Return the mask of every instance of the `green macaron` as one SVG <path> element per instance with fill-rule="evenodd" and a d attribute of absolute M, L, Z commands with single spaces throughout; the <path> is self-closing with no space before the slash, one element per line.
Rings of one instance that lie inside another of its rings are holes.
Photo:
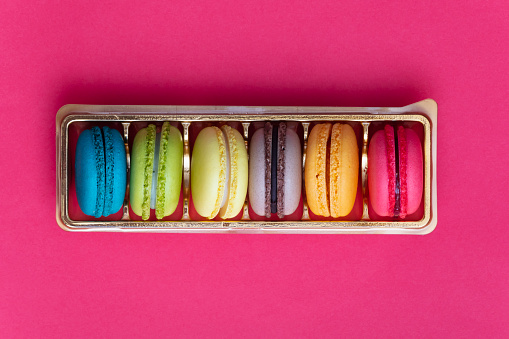
<path fill-rule="evenodd" d="M 134 138 L 130 160 L 131 164 L 130 187 L 130 204 L 134 213 L 141 216 L 143 220 L 148 220 L 150 216 L 150 210 L 155 209 L 156 218 L 160 219 L 172 214 L 175 210 L 179 202 L 182 178 L 183 160 L 183 139 L 179 130 L 168 122 L 164 122 L 161 131 L 157 133 L 155 125 L 151 124 L 139 131 Z"/>

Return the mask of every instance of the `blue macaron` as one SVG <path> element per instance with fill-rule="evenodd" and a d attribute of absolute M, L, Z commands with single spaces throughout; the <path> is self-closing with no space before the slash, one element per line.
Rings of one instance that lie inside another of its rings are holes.
<path fill-rule="evenodd" d="M 124 142 L 121 135 L 117 130 L 103 127 L 102 130 L 98 127 L 94 127 L 84 131 L 79 136 L 76 148 L 75 175 L 76 192 L 79 206 L 84 214 L 98 218 L 102 216 L 108 216 L 117 212 L 122 206 L 124 200 L 126 189 L 126 154 Z"/>

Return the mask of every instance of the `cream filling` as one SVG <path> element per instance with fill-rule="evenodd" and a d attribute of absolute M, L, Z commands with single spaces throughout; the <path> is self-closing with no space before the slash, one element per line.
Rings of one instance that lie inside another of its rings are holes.
<path fill-rule="evenodd" d="M 155 145 L 154 158 L 152 176 L 151 194 L 150 199 L 150 207 L 151 209 L 155 209 L 156 205 L 157 193 L 156 195 L 157 189 L 158 174 L 159 162 L 159 158 L 160 142 L 161 134 L 156 132 Z"/>
<path fill-rule="evenodd" d="M 226 159 L 226 180 L 223 191 L 223 199 L 220 207 L 222 208 L 227 202 L 228 201 L 230 182 L 230 159 L 229 142 L 228 137 L 225 131 L 221 129 L 225 141 Z"/>

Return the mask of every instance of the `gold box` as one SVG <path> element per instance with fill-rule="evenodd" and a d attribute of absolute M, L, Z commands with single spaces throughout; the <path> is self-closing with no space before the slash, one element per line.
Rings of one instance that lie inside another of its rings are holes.
<path fill-rule="evenodd" d="M 328 107 L 260 106 L 145 106 L 131 105 L 127 106 L 95 105 L 65 105 L 58 112 L 56 118 L 57 175 L 56 216 L 57 222 L 62 229 L 69 231 L 155 232 L 178 233 L 263 233 L 338 234 L 343 233 L 384 234 L 427 234 L 435 229 L 437 222 L 436 163 L 437 137 L 437 103 L 430 98 L 404 107 Z M 361 151 L 360 167 L 363 196 L 361 220 L 321 221 L 311 220 L 304 197 L 303 215 L 299 221 L 254 221 L 249 219 L 247 201 L 245 204 L 242 219 L 238 221 L 192 221 L 189 215 L 189 195 L 190 161 L 189 128 L 191 124 L 202 123 L 230 122 L 241 123 L 247 145 L 250 124 L 259 121 L 295 121 L 302 125 L 305 154 L 309 124 L 313 122 L 330 121 L 338 121 L 354 123 L 362 127 L 359 138 Z M 70 159 L 70 154 L 75 151 L 69 145 L 71 124 L 110 123 L 121 124 L 128 153 L 127 167 L 129 176 L 129 153 L 128 149 L 129 127 L 132 123 L 143 122 L 161 122 L 163 121 L 179 122 L 182 126 L 184 142 L 183 203 L 182 219 L 177 221 L 136 221 L 130 219 L 127 192 L 120 220 L 97 220 L 92 217 L 88 220 L 73 220 L 69 212 L 70 204 L 71 171 L 74 165 Z M 405 221 L 395 220 L 376 221 L 369 219 L 367 199 L 364 193 L 367 183 L 367 150 L 370 126 L 377 123 L 394 121 L 422 125 L 424 172 L 423 212 L 421 219 Z"/>

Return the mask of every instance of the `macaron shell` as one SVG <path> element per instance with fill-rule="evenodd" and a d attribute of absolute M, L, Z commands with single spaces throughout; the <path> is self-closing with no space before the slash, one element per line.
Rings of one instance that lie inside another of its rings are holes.
<path fill-rule="evenodd" d="M 368 185 L 370 202 L 372 207 L 377 214 L 381 216 L 388 216 L 392 214 L 390 210 L 390 204 L 388 184 L 389 180 L 388 161 L 385 134 L 385 130 L 380 130 L 375 132 L 371 139 L 368 150 Z"/>
<path fill-rule="evenodd" d="M 406 172 L 407 200 L 408 198 L 407 214 L 411 214 L 417 211 L 422 201 L 423 189 L 423 158 L 421 142 L 417 134 L 414 130 L 405 127 L 406 137 L 407 153 L 406 157 L 407 161 Z M 400 155 L 401 160 L 405 155 Z"/>
<path fill-rule="evenodd" d="M 249 203 L 251 208 L 257 215 L 264 216 L 265 214 L 265 166 L 266 166 L 265 149 L 264 128 L 257 129 L 251 138 L 249 146 L 249 185 L 248 189 L 249 195 Z"/>
<path fill-rule="evenodd" d="M 287 128 L 286 132 L 285 155 L 284 182 L 284 214 L 289 215 L 295 212 L 299 204 L 302 193 L 302 160 L 301 145 L 299 137 L 293 129 Z"/>
<path fill-rule="evenodd" d="M 220 218 L 232 218 L 238 215 L 244 204 L 247 192 L 248 182 L 248 158 L 244 140 L 240 132 L 229 126 L 225 125 L 220 128 L 228 138 L 229 156 L 230 154 L 230 177 L 228 182 L 229 187 L 227 201 L 224 206 L 220 209 L 219 214 Z"/>
<path fill-rule="evenodd" d="M 318 124 L 313 127 L 309 135 L 306 153 L 305 170 L 305 187 L 308 206 L 314 214 L 327 217 L 330 216 L 327 181 L 327 144 L 331 130 L 331 123 Z"/>
<path fill-rule="evenodd" d="M 156 212 L 156 217 L 159 219 L 172 214 L 175 210 L 178 204 L 180 196 L 182 178 L 183 160 L 183 140 L 180 131 L 175 127 L 170 125 L 169 122 L 165 122 L 162 127 L 159 151 L 160 149 L 159 159 L 157 185 Z"/>
<path fill-rule="evenodd" d="M 150 216 L 150 201 L 155 144 L 156 128 L 152 124 L 147 127 L 140 130 L 134 138 L 130 160 L 131 164 L 130 183 L 130 202 L 133 212 L 142 216 L 143 220 L 147 220 Z"/>
<path fill-rule="evenodd" d="M 224 190 L 226 183 L 226 148 L 222 131 L 218 128 L 213 126 L 204 128 L 198 135 L 194 144 L 191 160 L 191 188 L 194 206 L 197 212 L 202 216 L 211 219 L 215 217 L 220 209 L 223 198 Z"/>
<path fill-rule="evenodd" d="M 332 129 L 331 137 L 330 166 L 329 176 L 330 182 L 329 186 L 330 190 L 329 201 L 330 199 L 330 212 L 331 216 L 336 218 L 348 215 L 352 209 L 354 205 L 357 192 L 359 165 L 359 153 L 356 135 L 351 125 L 335 123 Z"/>
<path fill-rule="evenodd" d="M 105 164 L 103 140 L 101 130 L 97 127 L 83 131 L 80 135 L 77 142 L 75 156 L 76 156 L 75 165 L 75 181 L 77 198 L 79 206 L 84 214 L 98 218 L 102 216 L 104 204 L 105 186 Z"/>
<path fill-rule="evenodd" d="M 391 161 L 394 157 L 389 154 L 388 143 L 386 136 L 387 131 L 393 130 L 392 126 L 391 128 L 378 131 L 374 134 L 370 142 L 368 150 L 368 183 L 370 203 L 375 213 L 381 216 L 392 216 L 394 213 L 394 204 L 393 200 L 394 192 L 390 190 L 391 184 L 391 178 L 395 178 L 395 165 Z M 404 212 L 400 215 L 403 219 L 407 215 L 416 212 L 421 203 L 423 191 L 423 165 L 422 144 L 416 132 L 409 128 L 404 128 L 400 126 L 398 134 L 404 133 L 404 144 L 399 148 L 401 191 L 401 202 L 406 205 L 400 209 Z M 394 149 L 394 140 L 392 137 L 389 144 L 391 149 Z"/>
<path fill-rule="evenodd" d="M 119 131 L 107 127 L 103 127 L 105 158 L 106 168 L 105 175 L 105 202 L 103 214 L 105 216 L 118 212 L 122 205 L 125 197 L 126 185 L 126 153 L 123 139 Z"/>

